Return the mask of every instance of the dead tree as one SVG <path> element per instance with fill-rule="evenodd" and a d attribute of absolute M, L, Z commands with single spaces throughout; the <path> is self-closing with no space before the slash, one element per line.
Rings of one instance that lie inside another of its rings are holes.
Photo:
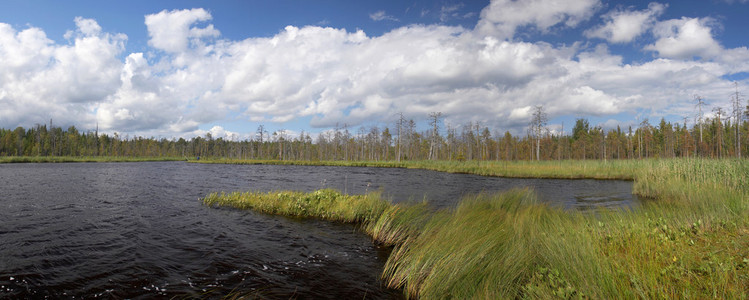
<path fill-rule="evenodd" d="M 439 137 L 439 119 L 443 114 L 440 112 L 433 112 L 429 114 L 430 121 L 430 125 L 432 128 L 432 133 L 429 154 L 429 159 L 434 160 L 436 155 L 437 145 Z"/>
<path fill-rule="evenodd" d="M 534 136 L 536 144 L 536 156 L 537 160 L 540 160 L 540 142 L 543 134 L 546 130 L 547 120 L 547 114 L 545 113 L 542 105 L 538 105 L 534 107 L 531 124 L 531 131 Z"/>

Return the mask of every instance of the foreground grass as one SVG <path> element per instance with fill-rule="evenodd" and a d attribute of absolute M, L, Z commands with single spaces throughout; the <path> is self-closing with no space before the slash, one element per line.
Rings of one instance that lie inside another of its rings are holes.
<path fill-rule="evenodd" d="M 0 163 L 57 163 L 80 162 L 134 162 L 157 161 L 186 161 L 186 158 L 170 157 L 145 157 L 105 156 L 78 156 L 80 157 L 72 156 L 8 156 L 6 157 L 0 157 Z"/>
<path fill-rule="evenodd" d="M 500 194 L 485 194 L 464 198 L 455 210 L 431 212 L 424 203 L 411 205 L 393 205 L 381 200 L 378 194 L 351 196 L 328 190 L 305 193 L 292 192 L 212 194 L 203 200 L 208 205 L 226 205 L 283 215 L 321 218 L 358 224 L 377 241 L 395 246 L 382 274 L 390 287 L 401 288 L 410 296 L 416 298 L 541 298 L 729 298 L 744 299 L 749 297 L 749 177 L 749 162 L 742 160 L 656 160 L 614 164 L 585 162 L 577 170 L 579 176 L 587 177 L 580 169 L 589 170 L 597 176 L 620 176 L 635 179 L 634 192 L 655 199 L 647 201 L 636 211 L 602 211 L 592 214 L 565 211 L 538 202 L 535 194 L 528 190 L 515 190 Z M 528 168 L 537 167 L 544 176 L 557 172 L 553 163 L 525 163 Z M 439 166 L 461 170 L 475 167 L 444 163 Z M 621 168 L 627 171 L 609 171 L 610 168 Z M 570 168 L 575 162 L 562 162 Z M 505 170 L 488 170 L 499 174 Z"/>

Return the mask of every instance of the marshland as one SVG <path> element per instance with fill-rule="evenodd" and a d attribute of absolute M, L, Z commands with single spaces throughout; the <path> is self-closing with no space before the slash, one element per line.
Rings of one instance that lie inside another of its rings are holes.
<path fill-rule="evenodd" d="M 414 1 L 92 1 L 0 1 L 0 299 L 182 299 L 749 299 L 749 101 L 749 48 L 747 38 L 749 0 L 681 1 L 542 0 Z"/>
<path fill-rule="evenodd" d="M 310 193 L 293 193 L 289 192 L 209 194 L 202 200 L 208 206 L 229 206 L 266 213 L 356 223 L 377 243 L 394 247 L 381 275 L 390 288 L 402 288 L 407 296 L 417 298 L 678 298 L 746 298 L 749 287 L 749 180 L 749 164 L 742 160 L 674 159 L 608 163 L 604 162 L 510 163 L 476 167 L 465 164 L 432 164 L 429 168 L 454 172 L 549 177 L 624 177 L 634 179 L 633 192 L 649 199 L 635 209 L 600 209 L 591 214 L 567 210 L 540 202 L 532 189 L 519 189 L 493 194 L 482 193 L 462 198 L 456 208 L 432 212 L 423 204 L 391 204 L 375 193 L 359 196 L 349 196 L 330 190 L 320 190 Z M 430 163 L 410 165 L 427 167 Z"/>
<path fill-rule="evenodd" d="M 320 136 L 314 143 L 307 133 L 294 140 L 279 132 L 273 140 L 230 141 L 208 135 L 187 140 L 128 138 L 42 125 L 30 129 L 0 130 L 0 171 L 3 183 L 1 239 L 0 292 L 9 297 L 61 297 L 76 296 L 130 297 L 385 298 L 747 298 L 749 266 L 749 163 L 744 159 L 747 142 L 739 143 L 747 126 L 706 126 L 703 140 L 697 140 L 698 129 L 661 122 L 659 127 L 643 126 L 632 132 L 588 127 L 585 119 L 578 119 L 573 135 L 520 137 L 468 130 L 454 139 L 427 134 L 403 133 L 403 140 L 392 138 L 387 127 L 352 137 L 345 127 Z"/>
<path fill-rule="evenodd" d="M 251 298 L 330 297 L 395 298 L 628 298 L 695 297 L 741 298 L 747 295 L 749 259 L 748 195 L 749 163 L 736 159 L 674 159 L 618 161 L 498 162 L 306 162 L 297 162 L 201 159 L 205 163 L 163 162 L 32 164 L 2 164 L 4 187 L 2 238 L 2 293 L 11 297 L 91 295 L 114 297 L 158 296 L 175 297 L 245 296 Z"/>

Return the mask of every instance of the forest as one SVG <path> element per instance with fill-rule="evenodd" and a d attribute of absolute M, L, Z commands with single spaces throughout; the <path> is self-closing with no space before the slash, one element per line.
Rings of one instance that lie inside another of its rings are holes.
<path fill-rule="evenodd" d="M 442 125 L 441 113 L 429 114 L 429 130 L 417 131 L 415 122 L 401 117 L 392 127 L 380 126 L 361 127 L 355 130 L 343 125 L 314 136 L 305 132 L 292 136 L 281 130 L 269 134 L 260 124 L 253 138 L 237 141 L 211 137 L 211 133 L 187 140 L 183 138 L 175 139 L 136 137 L 102 134 L 97 131 L 80 131 L 74 126 L 63 128 L 38 124 L 31 128 L 0 129 L 0 156 L 103 156 L 126 157 L 216 157 L 237 159 L 379 161 L 424 160 L 516 160 L 623 159 L 689 157 L 705 157 L 714 158 L 745 157 L 749 155 L 749 123 L 743 110 L 729 114 L 719 108 L 712 117 L 698 116 L 691 128 L 685 123 L 672 123 L 662 119 L 653 125 L 648 119 L 641 120 L 637 128 L 628 127 L 605 130 L 600 126 L 592 126 L 586 118 L 577 118 L 571 131 L 556 133 L 547 128 L 543 107 L 537 105 L 525 135 L 513 135 L 509 131 L 491 130 L 477 122 L 469 122 L 461 126 Z"/>

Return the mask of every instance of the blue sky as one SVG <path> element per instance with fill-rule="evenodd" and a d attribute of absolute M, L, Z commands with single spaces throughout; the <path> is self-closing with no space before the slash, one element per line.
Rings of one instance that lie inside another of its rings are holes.
<path fill-rule="evenodd" d="M 97 123 L 104 132 L 161 137 L 188 137 L 210 133 L 229 138 L 250 138 L 261 123 L 271 132 L 283 129 L 293 135 L 301 131 L 317 133 L 346 123 L 353 132 L 362 126 L 391 126 L 398 112 L 424 126 L 429 112 L 441 111 L 446 125 L 457 127 L 476 121 L 494 131 L 524 133 L 533 106 L 543 105 L 549 115 L 551 130 L 569 129 L 575 118 L 586 117 L 595 125 L 608 127 L 636 125 L 636 119 L 648 118 L 655 124 L 662 117 L 675 121 L 687 116 L 694 120 L 693 95 L 700 94 L 712 105 L 728 109 L 734 80 L 742 93 L 749 82 L 748 0 L 675 1 L 671 2 L 582 0 L 472 1 L 72 1 L 67 2 L 6 0 L 0 3 L 0 83 L 0 127 L 30 126 L 53 119 L 56 125 L 93 129 Z"/>

